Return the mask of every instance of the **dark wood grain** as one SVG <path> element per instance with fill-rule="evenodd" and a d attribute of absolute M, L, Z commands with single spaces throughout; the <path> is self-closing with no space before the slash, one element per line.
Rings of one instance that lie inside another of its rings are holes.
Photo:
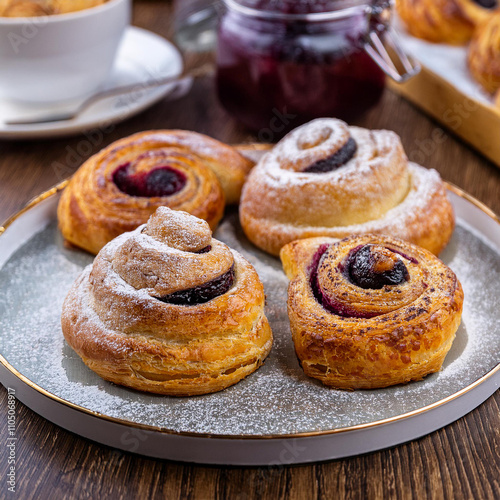
<path fill-rule="evenodd" d="M 323 464 L 277 468 L 227 468 L 189 465 L 150 459 L 114 450 L 78 437 L 53 425 L 17 402 L 17 494 L 9 494 L 6 483 L 7 453 L 5 446 L 7 433 L 7 398 L 5 389 L 0 388 L 0 498 L 42 499 L 47 498 L 99 498 L 237 499 L 374 498 L 444 498 L 500 498 L 500 396 L 498 392 L 480 407 L 455 423 L 422 439 L 384 451 Z M 95 132 L 89 136 L 47 141 L 0 142 L 0 221 L 19 210 L 30 198 L 71 174 L 84 159 L 116 139 L 141 130 L 156 128 L 184 128 L 206 133 L 227 142 L 254 140 L 255 136 L 236 124 L 216 103 L 212 81 L 208 78 L 197 82 L 189 95 L 176 102 L 162 103 L 105 133 Z M 400 98 L 388 92 L 381 103 L 357 124 L 373 128 L 389 128 L 401 135 L 405 147 L 410 156 L 439 171 L 443 177 L 469 192 L 500 213 L 500 170 L 449 134 L 439 132 L 439 126 Z M 135 23 L 165 36 L 169 35 L 169 2 L 143 1 L 135 5 Z"/>

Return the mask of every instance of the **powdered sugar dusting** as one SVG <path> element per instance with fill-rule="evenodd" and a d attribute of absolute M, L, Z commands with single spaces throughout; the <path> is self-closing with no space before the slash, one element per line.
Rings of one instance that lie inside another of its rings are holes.
<path fill-rule="evenodd" d="M 231 213 L 214 235 L 241 253 L 254 264 L 265 285 L 267 300 L 266 313 L 271 323 L 275 338 L 273 349 L 265 365 L 242 382 L 220 393 L 192 398 L 172 398 L 137 392 L 104 381 L 85 366 L 63 339 L 60 324 L 60 312 L 66 293 L 83 268 L 91 262 L 91 257 L 83 252 L 64 249 L 55 222 L 35 236 L 14 255 L 0 271 L 0 335 L 1 351 L 5 358 L 23 374 L 48 391 L 76 404 L 113 417 L 177 431 L 235 435 L 285 434 L 339 428 L 374 421 L 418 409 L 450 395 L 477 380 L 500 362 L 500 318 L 497 305 L 500 292 L 500 255 L 459 223 L 454 235 L 442 258 L 458 275 L 465 292 L 463 322 L 441 372 L 428 377 L 423 381 L 381 390 L 346 392 L 329 389 L 304 375 L 297 362 L 290 335 L 286 310 L 287 281 L 278 260 L 259 251 L 246 240 L 237 221 L 237 213 Z"/>
<path fill-rule="evenodd" d="M 145 225 L 140 226 L 132 232 L 122 234 L 107 244 L 100 252 L 94 262 L 92 276 L 98 276 L 93 286 L 95 290 L 103 285 L 109 290 L 118 291 L 121 298 L 127 301 L 134 300 L 134 294 L 139 290 L 143 296 L 162 297 L 174 292 L 202 285 L 226 273 L 234 263 L 233 255 L 226 245 L 212 238 L 211 230 L 207 223 L 185 212 L 171 210 L 167 207 L 160 207 Z M 86 287 L 79 287 L 78 295 L 89 293 Z M 123 289 L 123 283 L 129 284 L 128 293 Z M 113 304 L 117 310 L 122 309 L 121 304 Z M 107 313 L 109 305 L 105 304 L 103 312 Z M 208 251 L 198 251 L 207 247 Z M 127 310 L 126 303 L 122 310 Z"/>
<path fill-rule="evenodd" d="M 376 169 L 385 167 L 388 183 L 393 176 L 397 176 L 397 171 L 405 168 L 406 160 L 399 137 L 393 132 L 385 130 L 371 131 L 357 127 L 350 127 L 347 137 L 351 136 L 356 142 L 358 148 L 354 157 L 342 168 L 321 174 L 323 182 L 332 182 L 341 183 L 345 181 L 363 183 L 364 176 L 371 174 Z M 302 167 L 309 166 L 316 161 L 324 159 L 339 149 L 346 142 L 333 141 L 337 134 L 332 134 L 331 143 L 327 140 L 324 144 L 298 154 L 299 147 L 295 144 L 298 139 L 294 137 L 293 145 L 287 140 L 288 136 L 265 155 L 251 173 L 251 178 L 255 179 L 260 175 L 266 177 L 264 181 L 272 187 L 295 186 L 300 187 L 318 178 L 317 174 L 313 174 L 301 172 L 298 163 L 303 163 Z M 286 168 L 287 161 L 294 163 L 294 167 Z M 311 122 L 303 127 L 314 127 L 315 122 Z M 301 129 L 297 129 L 290 134 L 293 134 Z M 313 143 L 313 136 L 309 139 Z M 394 173 L 394 167 L 398 167 Z"/>

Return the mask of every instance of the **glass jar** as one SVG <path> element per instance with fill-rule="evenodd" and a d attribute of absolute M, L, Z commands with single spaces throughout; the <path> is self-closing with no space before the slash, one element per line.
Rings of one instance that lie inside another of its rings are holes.
<path fill-rule="evenodd" d="M 328 116 L 351 120 L 377 103 L 384 90 L 386 73 L 397 80 L 404 80 L 416 73 L 419 68 L 403 54 L 389 29 L 392 4 L 387 0 L 224 0 L 225 10 L 219 23 L 217 51 L 217 90 L 220 101 L 231 114 L 251 129 L 276 133 L 283 133 L 311 119 Z M 406 73 L 400 73 L 386 51 L 382 41 L 388 38 Z"/>

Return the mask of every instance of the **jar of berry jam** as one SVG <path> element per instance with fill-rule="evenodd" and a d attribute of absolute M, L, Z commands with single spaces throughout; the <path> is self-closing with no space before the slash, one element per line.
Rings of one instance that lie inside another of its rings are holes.
<path fill-rule="evenodd" d="M 261 140 L 271 140 L 300 124 L 315 118 L 328 116 L 351 120 L 377 103 L 383 93 L 386 74 L 398 81 L 403 81 L 419 71 L 417 65 L 404 54 L 390 28 L 392 5 L 391 0 L 222 0 L 225 6 L 218 29 L 217 66 L 217 90 L 220 101 L 231 114 L 248 127 L 261 132 Z M 392 57 L 399 59 L 399 66 L 395 64 L 384 47 L 383 41 L 394 49 Z M 405 70 L 399 73 L 398 66 Z"/>

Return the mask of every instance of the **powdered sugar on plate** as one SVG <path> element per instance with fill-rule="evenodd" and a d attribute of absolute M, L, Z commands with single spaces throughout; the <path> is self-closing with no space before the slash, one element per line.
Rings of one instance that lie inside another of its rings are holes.
<path fill-rule="evenodd" d="M 92 262 L 92 257 L 85 253 L 64 248 L 55 223 L 50 224 L 16 252 L 0 271 L 0 352 L 17 370 L 41 387 L 61 398 L 100 414 L 172 431 L 229 435 L 287 434 L 336 429 L 392 417 L 418 409 L 440 400 L 471 384 L 500 363 L 500 318 L 497 299 L 500 294 L 500 254 L 459 222 L 451 243 L 441 257 L 458 275 L 465 292 L 463 320 L 442 371 L 418 382 L 381 390 L 346 392 L 329 389 L 304 375 L 297 362 L 290 334 L 286 306 L 287 281 L 278 260 L 259 251 L 246 240 L 237 221 L 237 213 L 231 213 L 226 218 L 215 235 L 250 260 L 263 280 L 267 297 L 267 313 L 276 339 L 271 354 L 263 367 L 243 381 L 221 393 L 191 398 L 172 398 L 147 394 L 117 386 L 103 380 L 86 367 L 63 339 L 60 324 L 61 307 L 68 289 L 84 267 Z"/>

